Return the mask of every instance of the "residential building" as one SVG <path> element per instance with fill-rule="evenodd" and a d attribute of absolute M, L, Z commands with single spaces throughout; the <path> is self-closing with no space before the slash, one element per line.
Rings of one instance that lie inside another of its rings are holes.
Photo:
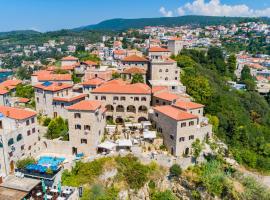
<path fill-rule="evenodd" d="M 14 173 L 15 167 L 15 163 L 19 160 L 25 157 L 31 156 L 35 156 L 39 153 L 40 149 L 39 140 L 39 133 L 36 115 L 36 112 L 29 110 L 10 107 L 4 106 L 0 106 L 0 180 L 9 174 Z"/>
<path fill-rule="evenodd" d="M 173 156 L 181 157 L 184 155 L 189 156 L 192 152 L 192 143 L 197 139 L 202 141 L 212 136 L 212 126 L 208 122 L 207 118 L 203 117 L 203 105 L 192 102 L 177 101 L 177 102 L 171 105 L 157 106 L 153 108 L 153 113 L 149 114 L 154 127 L 163 135 L 164 144 Z"/>
<path fill-rule="evenodd" d="M 69 132 L 69 139 L 72 146 L 72 150 L 73 154 L 83 153 L 86 156 L 92 156 L 96 154 L 97 145 L 101 142 L 102 136 L 103 138 L 106 122 L 105 113 L 106 109 L 102 105 L 101 101 L 85 100 L 77 103 L 71 106 L 67 107 L 68 112 Z"/>
<path fill-rule="evenodd" d="M 170 38 L 168 41 L 168 48 L 171 52 L 174 55 L 178 55 L 183 48 L 183 43 L 182 39 L 177 37 L 173 37 L 174 38 Z"/>
<path fill-rule="evenodd" d="M 142 83 L 130 84 L 124 81 L 120 80 L 113 80 L 103 84 L 99 87 L 95 89 L 91 92 L 90 98 L 96 100 L 103 102 L 107 110 L 106 115 L 107 119 L 115 120 L 118 123 L 123 123 L 126 118 L 132 121 L 144 121 L 148 119 L 148 111 L 150 107 L 151 95 L 151 90 L 149 86 Z"/>
<path fill-rule="evenodd" d="M 121 65 L 123 69 L 126 69 L 132 67 L 137 67 L 142 68 L 146 70 L 147 70 L 149 61 L 146 58 L 138 56 L 139 55 L 131 55 L 126 57 L 121 60 Z"/>
<path fill-rule="evenodd" d="M 79 61 L 79 59 L 73 56 L 66 56 L 68 57 L 63 57 L 61 60 L 61 66 L 68 66 L 77 64 Z"/>

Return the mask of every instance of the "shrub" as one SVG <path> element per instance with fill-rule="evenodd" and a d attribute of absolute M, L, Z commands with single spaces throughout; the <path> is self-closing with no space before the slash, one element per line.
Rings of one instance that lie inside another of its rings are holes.
<path fill-rule="evenodd" d="M 51 121 L 51 118 L 46 117 L 43 122 L 43 126 L 46 126 L 47 127 Z"/>
<path fill-rule="evenodd" d="M 182 169 L 180 165 L 176 164 L 175 164 L 171 166 L 170 169 L 170 175 L 175 177 L 179 177 L 182 173 Z"/>
<path fill-rule="evenodd" d="M 157 192 L 153 193 L 153 194 L 151 198 L 151 200 L 175 200 L 177 199 L 173 193 L 169 190 L 167 190 L 163 192 Z"/>
<path fill-rule="evenodd" d="M 28 157 L 24 159 L 22 159 L 17 161 L 16 164 L 17 168 L 21 169 L 25 169 L 27 165 L 36 163 L 36 160 L 32 157 Z"/>

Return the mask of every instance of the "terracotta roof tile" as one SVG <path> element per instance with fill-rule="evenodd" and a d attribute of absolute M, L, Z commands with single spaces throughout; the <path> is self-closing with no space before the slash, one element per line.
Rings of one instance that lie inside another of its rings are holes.
<path fill-rule="evenodd" d="M 165 100 L 170 101 L 172 101 L 178 99 L 179 97 L 175 94 L 168 92 L 162 92 L 154 94 L 154 97 Z"/>
<path fill-rule="evenodd" d="M 148 52 L 170 52 L 168 49 L 160 47 L 150 47 L 148 50 Z"/>
<path fill-rule="evenodd" d="M 101 104 L 102 105 L 100 101 L 90 100 L 84 100 L 82 101 L 81 101 L 71 106 L 67 107 L 68 110 L 74 110 L 89 111 L 94 111 L 98 109 L 99 108 L 101 108 Z"/>
<path fill-rule="evenodd" d="M 36 112 L 24 109 L 14 108 L 15 107 L 0 106 L 0 113 L 1 113 L 6 117 L 18 120 L 21 120 L 26 119 L 32 117 L 36 115 Z"/>
<path fill-rule="evenodd" d="M 60 60 L 65 61 L 76 61 L 79 59 L 77 57 L 71 56 L 66 56 L 68 57 L 64 57 Z"/>
<path fill-rule="evenodd" d="M 126 74 L 146 74 L 146 70 L 142 68 L 138 67 L 131 67 L 127 68 L 121 73 Z"/>
<path fill-rule="evenodd" d="M 96 62 L 89 60 L 81 62 L 84 63 L 88 65 L 98 65 Z"/>
<path fill-rule="evenodd" d="M 96 85 L 94 86 L 99 85 L 100 85 L 104 83 L 105 82 L 104 79 L 103 79 L 96 77 L 97 78 L 93 78 L 89 80 L 83 82 L 80 84 L 85 86 L 90 85 Z"/>
<path fill-rule="evenodd" d="M 22 81 L 20 80 L 7 80 L 5 81 L 1 83 L 0 82 L 0 87 L 5 87 L 16 86 L 22 83 Z"/>
<path fill-rule="evenodd" d="M 37 88 L 48 91 L 54 91 L 52 92 L 63 90 L 68 88 L 72 88 L 73 85 L 71 84 L 63 83 L 51 82 L 51 84 L 47 86 L 44 83 L 35 85 L 34 87 Z"/>
<path fill-rule="evenodd" d="M 20 98 L 17 100 L 21 103 L 28 103 L 30 100 L 31 99 L 25 98 Z"/>
<path fill-rule="evenodd" d="M 191 119 L 194 119 L 198 118 L 198 117 L 194 115 L 178 109 L 174 107 L 169 105 L 164 105 L 166 106 L 157 106 L 153 108 L 155 110 L 175 120 L 180 121 Z"/>
<path fill-rule="evenodd" d="M 108 82 L 93 90 L 92 89 L 92 93 L 99 93 L 124 94 L 151 94 L 151 89 L 148 85 L 141 83 L 132 84 L 128 84 L 124 82 L 117 83 L 115 82 Z"/>
<path fill-rule="evenodd" d="M 81 99 L 86 99 L 84 98 L 88 95 L 84 94 L 81 94 L 76 96 L 70 97 L 54 97 L 53 100 L 54 101 L 71 102 Z"/>
<path fill-rule="evenodd" d="M 193 102 L 189 101 L 191 102 L 182 101 L 178 101 L 172 106 L 174 106 L 181 109 L 186 110 L 190 110 L 194 109 L 203 108 L 204 106 L 204 105 L 197 103 Z"/>
<path fill-rule="evenodd" d="M 127 62 L 148 62 L 148 60 L 146 58 L 138 56 L 139 55 L 132 55 L 128 56 L 122 59 L 122 61 Z"/>
<path fill-rule="evenodd" d="M 72 75 L 70 74 L 41 74 L 39 75 L 38 76 L 38 81 L 71 81 L 72 79 Z"/>

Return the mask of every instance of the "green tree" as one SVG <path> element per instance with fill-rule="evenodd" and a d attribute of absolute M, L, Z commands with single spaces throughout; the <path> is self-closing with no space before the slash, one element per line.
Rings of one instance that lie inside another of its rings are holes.
<path fill-rule="evenodd" d="M 181 166 L 177 164 L 173 164 L 170 168 L 169 172 L 170 170 L 170 175 L 175 176 L 173 177 L 178 177 L 182 174 L 182 170 Z"/>
<path fill-rule="evenodd" d="M 52 119 L 49 124 L 48 127 L 47 131 L 46 136 L 48 139 L 54 139 L 59 137 L 63 137 L 64 140 L 68 140 L 68 126 L 67 121 L 63 120 L 63 118 L 59 117 Z"/>
<path fill-rule="evenodd" d="M 144 83 L 144 79 L 142 74 L 134 74 L 132 77 L 132 81 L 131 82 L 132 84 L 139 83 Z"/>
<path fill-rule="evenodd" d="M 231 54 L 228 58 L 227 62 L 229 71 L 232 75 L 236 69 L 236 63 L 237 63 L 235 54 Z"/>
<path fill-rule="evenodd" d="M 201 140 L 197 139 L 192 143 L 193 155 L 194 159 L 195 157 L 195 162 L 197 162 L 197 158 L 199 157 L 201 152 L 202 152 L 203 146 L 200 141 Z"/>
<path fill-rule="evenodd" d="M 14 94 L 18 97 L 28 98 L 30 99 L 34 97 L 34 89 L 31 85 L 27 85 L 19 84 L 20 85 L 16 86 L 16 94 Z"/>

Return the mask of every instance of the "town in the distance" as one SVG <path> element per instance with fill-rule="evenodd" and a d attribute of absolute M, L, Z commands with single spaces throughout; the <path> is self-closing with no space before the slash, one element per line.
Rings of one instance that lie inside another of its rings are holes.
<path fill-rule="evenodd" d="M 267 117 L 270 87 L 270 25 L 257 20 L 217 25 L 201 26 L 151 26 L 120 31 L 96 31 L 74 32 L 74 39 L 72 34 L 59 31 L 56 39 L 52 32 L 43 37 L 35 33 L 24 33 L 13 35 L 0 36 L 0 176 L 0 200 L 56 199 L 61 200 L 92 199 L 150 200 L 165 199 L 269 199 L 270 178 L 264 172 L 270 169 L 270 147 Z M 256 132 L 259 136 L 253 141 L 249 136 L 248 131 Z M 247 176 L 260 185 L 252 188 Z M 90 35 L 98 34 L 93 40 Z M 30 34 L 27 39 L 23 34 Z"/>

